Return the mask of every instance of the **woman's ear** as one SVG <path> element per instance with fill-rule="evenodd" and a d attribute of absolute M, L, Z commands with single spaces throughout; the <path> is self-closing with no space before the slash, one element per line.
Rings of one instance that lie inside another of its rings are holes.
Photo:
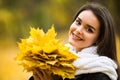
<path fill-rule="evenodd" d="M 96 45 L 94 46 L 98 45 L 98 40 L 94 42 L 93 45 Z"/>

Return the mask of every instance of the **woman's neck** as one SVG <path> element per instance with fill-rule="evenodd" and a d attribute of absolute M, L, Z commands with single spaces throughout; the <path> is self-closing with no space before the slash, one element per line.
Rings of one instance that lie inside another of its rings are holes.
<path fill-rule="evenodd" d="M 73 47 L 76 53 L 80 52 L 82 49 L 85 49 L 83 48 L 77 48 Z"/>

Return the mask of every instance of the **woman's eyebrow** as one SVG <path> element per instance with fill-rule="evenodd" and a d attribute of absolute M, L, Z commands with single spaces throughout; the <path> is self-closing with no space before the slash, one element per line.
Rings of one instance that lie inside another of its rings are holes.
<path fill-rule="evenodd" d="M 80 22 L 83 21 L 78 17 L 77 17 Z"/>

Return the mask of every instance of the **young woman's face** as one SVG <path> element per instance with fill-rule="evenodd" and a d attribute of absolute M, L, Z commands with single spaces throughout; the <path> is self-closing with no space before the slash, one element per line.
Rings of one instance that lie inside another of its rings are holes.
<path fill-rule="evenodd" d="M 89 10 L 85 10 L 81 12 L 76 19 L 72 24 L 70 27 L 69 34 L 70 32 L 69 37 L 69 43 L 74 47 L 77 52 L 83 49 L 84 48 L 88 47 L 94 44 L 94 42 L 95 44 L 99 35 L 99 32 L 100 24 L 97 18 L 93 13 L 93 12 Z"/>

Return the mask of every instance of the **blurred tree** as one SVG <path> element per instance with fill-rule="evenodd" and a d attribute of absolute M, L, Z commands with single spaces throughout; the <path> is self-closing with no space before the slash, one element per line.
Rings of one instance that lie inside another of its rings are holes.
<path fill-rule="evenodd" d="M 115 19 L 117 26 L 117 31 L 119 34 L 120 37 L 120 8 L 119 10 L 120 4 L 120 0 L 112 0 L 116 3 L 113 4 L 115 4 L 114 7 L 116 8 L 114 8 L 116 12 L 114 12 L 115 14 Z"/>
<path fill-rule="evenodd" d="M 117 34 L 118 32 L 120 36 L 120 26 L 119 28 L 120 22 L 120 18 L 119 14 L 120 14 L 119 8 L 120 4 L 120 1 L 116 0 L 81 0 L 0 0 L 0 17 L 1 15 L 3 18 L 4 14 L 1 14 L 5 10 L 9 16 L 9 13 L 12 17 L 11 16 L 8 20 L 7 18 L 7 23 L 5 22 L 3 25 L 4 20 L 2 19 L 0 19 L 0 31 L 2 34 L 0 36 L 1 37 L 5 35 L 7 36 L 7 34 L 11 34 L 12 37 L 16 40 L 17 40 L 21 37 L 24 37 L 28 35 L 29 27 L 30 26 L 44 28 L 42 29 L 47 30 L 52 24 L 56 24 L 55 25 L 57 32 L 65 31 L 67 30 L 68 32 L 69 27 L 71 24 L 75 13 L 80 7 L 82 5 L 87 2 L 98 2 L 104 5 L 109 9 L 113 16 L 117 25 L 116 26 Z M 5 26 L 7 25 L 7 29 Z"/>

